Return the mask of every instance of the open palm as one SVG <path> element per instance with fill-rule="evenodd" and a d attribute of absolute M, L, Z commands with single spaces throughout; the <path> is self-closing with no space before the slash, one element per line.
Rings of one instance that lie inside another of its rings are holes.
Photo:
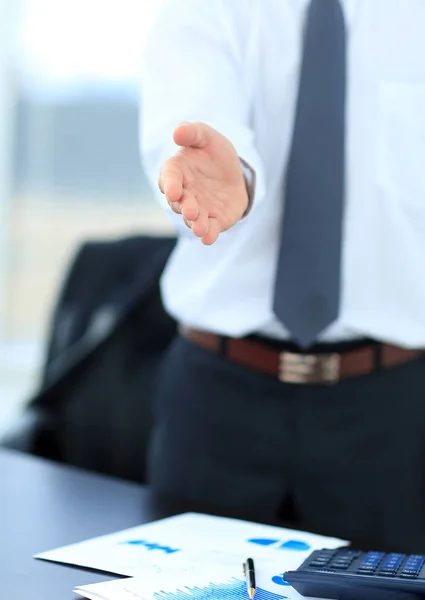
<path fill-rule="evenodd" d="M 221 232 L 228 229 L 241 219 L 247 207 L 248 200 L 245 182 L 239 158 L 233 146 L 227 138 L 206 124 L 200 123 L 184 123 L 176 129 L 173 136 L 175 143 L 180 146 L 179 152 L 162 166 L 159 182 L 159 186 L 174 212 L 181 214 L 187 226 L 207 245 L 214 243 Z"/>

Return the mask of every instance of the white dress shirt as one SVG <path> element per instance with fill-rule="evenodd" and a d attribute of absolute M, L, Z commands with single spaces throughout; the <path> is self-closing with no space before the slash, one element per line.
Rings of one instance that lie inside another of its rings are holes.
<path fill-rule="evenodd" d="M 256 172 L 257 184 L 252 212 L 210 247 L 203 246 L 176 214 L 170 212 L 180 239 L 164 273 L 162 287 L 165 306 L 178 321 L 191 326 L 237 337 L 252 333 L 287 339 L 289 333 L 273 316 L 272 305 L 281 216 L 284 205 L 282 185 L 293 125 L 301 55 L 301 36 L 308 0 L 165 0 L 145 47 L 140 135 L 143 164 L 155 190 L 161 165 L 177 151 L 171 138 L 174 127 L 182 121 L 204 121 L 228 137 L 240 155 Z M 425 0 L 341 0 L 346 14 L 348 45 L 346 188 L 340 318 L 321 335 L 321 342 L 369 337 L 407 347 L 425 347 Z"/>

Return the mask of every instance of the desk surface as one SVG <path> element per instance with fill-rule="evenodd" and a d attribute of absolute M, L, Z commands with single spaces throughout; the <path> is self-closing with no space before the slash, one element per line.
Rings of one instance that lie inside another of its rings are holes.
<path fill-rule="evenodd" d="M 58 600 L 73 599 L 72 590 L 74 586 L 110 579 L 101 575 L 33 559 L 33 554 L 136 525 L 173 514 L 179 511 L 154 502 L 147 489 L 142 486 L 84 472 L 68 467 L 59 466 L 40 459 L 0 449 L 0 596 L 2 600 Z"/>
<path fill-rule="evenodd" d="M 56 464 L 34 457 L 0 449 L 0 600 L 75 600 L 72 590 L 75 586 L 107 580 L 114 577 L 33 559 L 34 554 L 109 533 L 182 512 L 191 511 L 224 514 L 211 506 L 195 506 L 164 499 L 154 498 L 144 486 L 134 484 Z M 252 514 L 226 511 L 226 516 L 247 519 L 255 518 Z M 276 525 L 291 526 L 287 523 L 272 521 L 257 515 L 255 520 Z"/>

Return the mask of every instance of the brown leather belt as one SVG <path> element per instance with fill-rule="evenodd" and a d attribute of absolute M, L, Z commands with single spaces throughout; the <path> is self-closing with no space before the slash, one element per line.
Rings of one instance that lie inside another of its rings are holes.
<path fill-rule="evenodd" d="M 280 351 L 263 342 L 248 338 L 239 339 L 223 337 L 212 333 L 185 327 L 180 327 L 181 335 L 207 350 L 216 354 L 221 354 L 229 360 L 244 366 L 278 378 L 282 382 L 302 384 L 332 384 L 350 377 L 356 377 L 369 374 L 380 369 L 395 367 L 403 364 L 425 355 L 425 349 L 411 350 L 384 344 L 371 344 L 337 353 L 333 352 L 329 353 L 304 354 L 296 352 Z"/>

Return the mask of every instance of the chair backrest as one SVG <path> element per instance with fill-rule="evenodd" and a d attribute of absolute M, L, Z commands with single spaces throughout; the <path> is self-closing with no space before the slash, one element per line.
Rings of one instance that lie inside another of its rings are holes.
<path fill-rule="evenodd" d="M 122 240 L 86 243 L 78 252 L 65 279 L 52 319 L 45 363 L 39 389 L 29 403 L 27 410 L 38 413 L 41 417 L 38 421 L 41 430 L 31 437 L 35 446 L 30 451 L 85 468 L 139 481 L 145 480 L 145 455 L 153 422 L 152 409 L 156 372 L 162 356 L 176 333 L 176 322 L 165 313 L 161 300 L 159 281 L 162 271 L 175 244 L 175 238 L 139 237 Z"/>

